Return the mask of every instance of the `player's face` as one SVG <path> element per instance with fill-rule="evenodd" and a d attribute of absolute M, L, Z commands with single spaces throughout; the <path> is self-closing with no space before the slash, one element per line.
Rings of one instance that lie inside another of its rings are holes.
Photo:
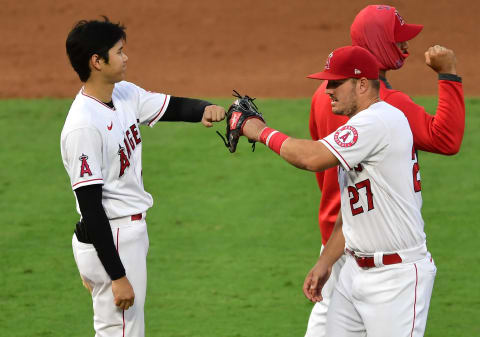
<path fill-rule="evenodd" d="M 337 115 L 344 115 L 350 117 L 356 113 L 358 105 L 357 100 L 356 87 L 357 81 L 350 79 L 346 79 L 342 80 L 329 80 L 326 89 L 325 93 L 330 96 L 331 102 L 332 112 Z"/>
<path fill-rule="evenodd" d="M 400 49 L 403 54 L 408 54 L 408 48 L 409 46 L 407 41 L 403 41 L 405 42 L 397 42 L 396 44 L 399 49 Z"/>
<path fill-rule="evenodd" d="M 109 51 L 109 60 L 108 64 L 104 63 L 104 74 L 107 80 L 111 83 L 116 83 L 124 80 L 127 66 L 127 62 L 128 58 L 124 51 L 124 41 L 120 39 Z"/>

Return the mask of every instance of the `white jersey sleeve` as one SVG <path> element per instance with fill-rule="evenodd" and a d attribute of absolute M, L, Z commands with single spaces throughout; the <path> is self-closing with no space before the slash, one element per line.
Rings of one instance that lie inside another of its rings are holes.
<path fill-rule="evenodd" d="M 368 162 L 373 163 L 381 161 L 384 155 L 386 147 L 388 147 L 389 141 L 388 130 L 379 118 L 371 114 L 360 114 L 351 118 L 348 122 L 326 137 L 320 140 L 337 158 L 346 172 L 351 170 L 366 158 Z"/>
<path fill-rule="evenodd" d="M 68 133 L 62 142 L 61 146 L 62 158 L 65 167 L 70 177 L 71 185 L 73 190 L 83 186 L 104 183 L 101 169 L 102 165 L 102 139 L 97 129 L 88 127 L 84 127 L 72 131 Z"/>
<path fill-rule="evenodd" d="M 145 124 L 151 127 L 153 127 L 157 121 L 158 122 L 164 114 L 167 109 L 170 99 L 170 95 L 166 95 L 164 94 L 147 91 L 139 87 L 139 116 L 140 124 Z"/>
<path fill-rule="evenodd" d="M 129 105 L 133 103 L 135 106 L 134 110 L 139 123 L 145 125 L 152 127 L 161 119 L 167 109 L 170 99 L 170 95 L 148 91 L 130 82 L 123 81 L 115 85 L 117 98 L 121 100 L 123 104 Z"/>

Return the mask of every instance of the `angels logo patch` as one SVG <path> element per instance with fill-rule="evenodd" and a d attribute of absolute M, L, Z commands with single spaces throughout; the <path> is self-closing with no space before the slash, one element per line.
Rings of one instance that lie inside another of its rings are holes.
<path fill-rule="evenodd" d="M 334 135 L 334 139 L 337 144 L 342 147 L 350 147 L 354 145 L 357 141 L 358 139 L 358 133 L 356 129 L 352 126 L 348 125 L 345 125 L 336 131 Z"/>
<path fill-rule="evenodd" d="M 79 158 L 80 162 L 81 160 L 80 177 L 82 177 L 86 174 L 87 174 L 92 177 L 92 173 L 90 169 L 89 165 L 87 161 L 89 157 L 82 153 L 82 154 Z"/>

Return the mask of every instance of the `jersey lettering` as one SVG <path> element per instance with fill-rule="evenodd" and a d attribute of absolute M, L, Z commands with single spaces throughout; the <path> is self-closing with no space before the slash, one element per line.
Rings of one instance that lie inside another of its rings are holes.
<path fill-rule="evenodd" d="M 81 168 L 80 177 L 83 177 L 85 173 L 86 174 L 89 174 L 87 175 L 92 176 L 92 173 L 87 162 L 88 156 L 82 153 L 82 156 L 78 157 L 81 162 Z"/>
<path fill-rule="evenodd" d="M 359 202 L 360 196 L 358 191 L 363 188 L 365 188 L 365 194 L 366 192 L 368 211 L 373 210 L 374 208 L 373 198 L 373 194 L 371 190 L 371 184 L 369 179 L 367 179 L 355 184 L 355 186 L 348 186 L 348 191 L 350 195 L 351 193 L 350 204 L 353 217 L 354 216 L 360 214 L 364 212 L 363 206 L 355 207 L 355 204 Z"/>
<path fill-rule="evenodd" d="M 421 191 L 421 187 L 420 174 L 419 175 L 420 168 L 418 162 L 418 158 L 417 153 L 414 147 L 412 147 L 412 159 L 414 162 L 412 170 L 413 176 L 413 180 L 414 190 L 415 192 L 419 192 Z"/>
<path fill-rule="evenodd" d="M 130 126 L 130 129 L 132 133 L 133 139 L 134 139 L 136 144 L 139 144 L 141 142 L 141 138 L 138 137 L 139 135 L 136 124 L 134 124 Z"/>
<path fill-rule="evenodd" d="M 131 155 L 137 145 L 141 143 L 141 139 L 139 136 L 139 132 L 136 124 L 132 124 L 129 128 L 130 129 L 125 132 L 124 142 L 125 148 L 127 152 L 128 158 L 131 158 Z M 131 130 L 131 135 L 130 133 Z"/>
<path fill-rule="evenodd" d="M 130 166 L 130 163 L 124 151 L 124 148 L 119 145 L 119 149 L 118 153 L 120 157 L 120 170 L 119 177 L 122 177 L 124 174 L 126 168 Z"/>
<path fill-rule="evenodd" d="M 130 137 L 130 132 L 128 129 L 126 132 L 126 138 L 128 139 L 130 146 L 132 150 L 132 152 L 135 148 L 135 143 L 131 136 Z"/>
<path fill-rule="evenodd" d="M 126 138 L 124 138 L 124 143 L 125 147 L 127 150 L 128 158 L 132 157 L 131 156 L 131 151 L 128 143 Z"/>

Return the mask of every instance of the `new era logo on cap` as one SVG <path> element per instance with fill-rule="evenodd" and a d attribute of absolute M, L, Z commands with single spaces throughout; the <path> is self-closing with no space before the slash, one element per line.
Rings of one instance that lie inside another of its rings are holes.
<path fill-rule="evenodd" d="M 374 56 L 367 50 L 358 46 L 346 46 L 334 50 L 328 57 L 325 66 L 324 71 L 307 76 L 309 78 L 315 79 L 336 80 L 351 78 L 360 78 L 364 77 L 368 79 L 378 79 L 379 71 L 377 62 Z"/>

